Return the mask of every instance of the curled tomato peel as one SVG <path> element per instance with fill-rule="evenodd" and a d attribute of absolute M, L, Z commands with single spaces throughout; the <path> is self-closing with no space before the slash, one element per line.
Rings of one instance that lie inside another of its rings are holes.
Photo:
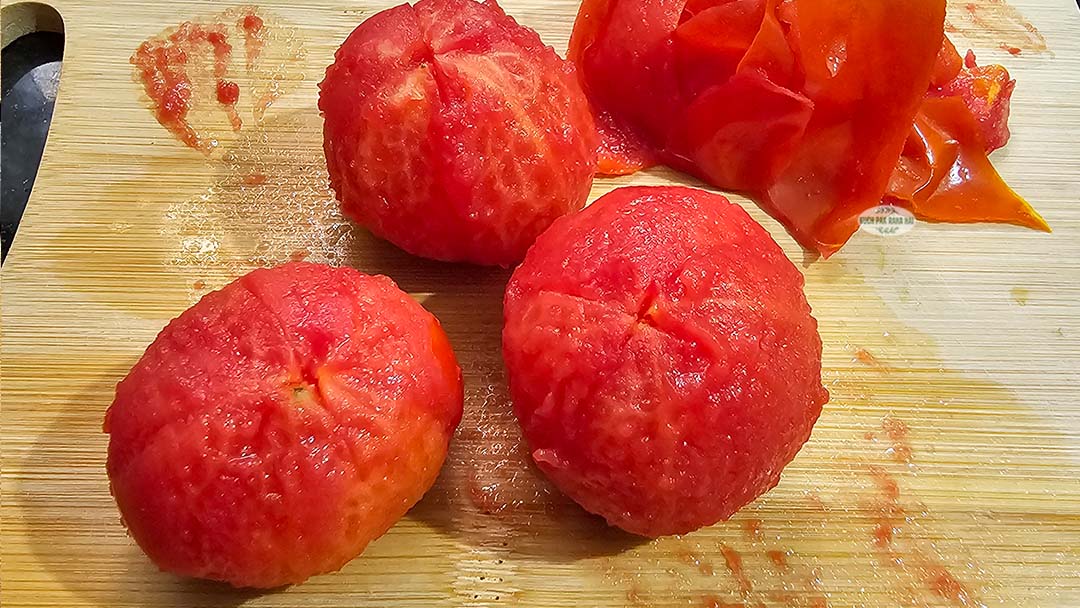
<path fill-rule="evenodd" d="M 883 201 L 906 206 L 926 221 L 1001 222 L 1047 231 L 1046 222 L 1000 178 L 986 155 L 1008 141 L 1009 104 L 1015 83 L 1002 66 L 979 66 L 970 51 L 964 59 L 944 34 L 945 0 L 585 0 L 575 24 L 568 55 L 575 63 L 602 126 L 600 173 L 622 175 L 660 162 L 695 175 L 720 188 L 747 193 L 782 222 L 802 245 L 827 257 L 842 247 L 857 229 L 859 214 Z"/>
<path fill-rule="evenodd" d="M 979 124 L 960 97 L 927 98 L 921 107 L 913 129 L 913 139 L 909 138 L 909 146 L 901 160 L 901 166 L 911 165 L 923 179 L 905 182 L 894 176 L 885 200 L 891 198 L 910 208 L 919 219 L 938 222 L 965 223 L 984 221 L 1011 224 L 1047 232 L 1052 231 L 1043 218 L 1021 197 L 1007 185 L 989 161 Z"/>

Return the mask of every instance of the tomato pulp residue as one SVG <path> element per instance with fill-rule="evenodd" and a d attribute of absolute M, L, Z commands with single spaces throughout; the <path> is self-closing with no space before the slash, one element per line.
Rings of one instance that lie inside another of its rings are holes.
<path fill-rule="evenodd" d="M 264 184 L 267 180 L 266 173 L 256 172 L 244 174 L 241 179 L 244 186 L 255 186 Z"/>
<path fill-rule="evenodd" d="M 927 578 L 928 585 L 933 593 L 959 606 L 975 606 L 971 592 L 949 572 L 944 568 L 937 565 L 928 569 Z"/>
<path fill-rule="evenodd" d="M 770 550 L 765 552 L 771 563 L 780 569 L 786 569 L 788 566 L 788 556 L 785 551 L 775 550 Z"/>
<path fill-rule="evenodd" d="M 234 82 L 222 79 L 218 79 L 216 86 L 216 97 L 219 103 L 223 105 L 229 117 L 230 123 L 234 131 L 239 131 L 242 127 L 242 121 L 236 109 L 236 104 L 239 99 L 239 85 Z"/>
<path fill-rule="evenodd" d="M 875 355 L 865 348 L 860 347 L 855 349 L 854 356 L 856 361 L 881 372 L 887 372 L 889 371 L 888 367 L 879 360 Z"/>
<path fill-rule="evenodd" d="M 745 572 L 741 554 L 730 546 L 722 545 L 721 551 L 728 569 L 737 582 L 740 590 L 744 594 L 749 594 L 753 589 L 752 582 Z"/>
<path fill-rule="evenodd" d="M 879 497 L 873 507 L 876 523 L 873 533 L 874 542 L 877 547 L 884 549 L 891 547 L 895 534 L 903 521 L 905 514 L 899 502 L 900 493 L 898 483 L 889 473 L 879 466 L 870 466 L 869 471 L 878 489 Z"/>
<path fill-rule="evenodd" d="M 907 550 L 897 545 L 898 537 L 905 525 L 911 523 L 915 518 L 902 506 L 900 486 L 897 478 L 881 466 L 869 465 L 868 471 L 873 480 L 877 495 L 871 506 L 871 511 L 874 515 L 875 525 L 871 535 L 875 546 L 887 558 L 886 563 L 896 568 L 914 575 L 932 593 L 960 607 L 981 606 L 970 589 L 952 574 L 944 565 L 929 557 L 920 550 L 907 546 Z M 885 434 L 894 442 L 901 442 L 906 448 L 907 458 L 904 462 L 910 462 L 910 447 L 906 447 L 908 428 L 901 420 L 886 416 L 882 424 Z M 896 459 L 895 449 L 892 457 Z"/>
<path fill-rule="evenodd" d="M 763 540 L 762 525 L 762 520 L 757 518 L 749 518 L 743 521 L 743 528 L 746 539 L 752 542 L 757 542 Z"/>
<path fill-rule="evenodd" d="M 238 19 L 238 26 L 243 30 L 245 39 L 246 63 L 249 70 L 253 69 L 256 61 L 260 54 L 265 43 L 265 25 L 263 19 L 254 13 L 249 13 Z"/>
<path fill-rule="evenodd" d="M 912 450 L 908 439 L 909 427 L 903 421 L 887 415 L 882 421 L 882 429 L 890 441 L 890 445 L 888 452 L 892 459 L 900 463 L 910 464 L 912 460 Z"/>
<path fill-rule="evenodd" d="M 688 549 L 685 549 L 679 552 L 679 557 L 681 561 L 686 564 L 695 567 L 699 573 L 707 576 L 711 576 L 715 575 L 715 570 L 710 562 L 699 552 Z"/>
<path fill-rule="evenodd" d="M 291 73 L 287 68 L 303 56 L 303 47 L 295 36 L 294 28 L 284 28 L 278 20 L 263 19 L 254 7 L 249 6 L 229 9 L 211 18 L 187 21 L 142 43 L 130 59 L 150 101 L 158 121 L 184 144 L 208 154 L 219 144 L 213 133 L 221 123 L 219 110 L 224 113 L 228 127 L 238 132 L 244 125 L 236 105 L 243 99 L 251 103 L 254 119 L 261 120 L 268 107 L 285 92 L 284 82 L 303 80 L 303 75 Z M 246 70 L 233 69 L 233 45 L 236 37 L 243 37 Z"/>
<path fill-rule="evenodd" d="M 141 44 L 131 58 L 131 63 L 135 66 L 147 94 L 153 103 L 158 121 L 188 146 L 208 153 L 215 146 L 211 141 L 200 137 L 186 120 L 191 109 L 193 85 L 191 70 L 202 54 L 209 53 L 212 59 L 212 73 L 217 82 L 219 102 L 232 48 L 228 41 L 227 28 L 220 24 L 203 25 L 185 21 L 166 37 L 148 40 Z M 221 102 L 228 108 L 235 110 L 232 105 Z"/>
<path fill-rule="evenodd" d="M 855 527 L 839 531 L 854 542 L 852 555 L 869 558 L 875 578 L 880 572 L 882 585 L 858 590 L 864 605 L 950 605 L 962 608 L 982 606 L 981 597 L 992 591 L 982 583 L 982 572 L 971 557 L 945 557 L 937 544 L 946 539 L 938 534 L 927 534 L 926 525 L 932 517 L 925 506 L 905 489 L 904 481 L 915 478 L 909 424 L 890 413 L 873 430 L 873 448 L 888 446 L 887 450 L 867 449 L 854 474 L 862 478 L 853 504 L 838 494 L 827 503 L 815 492 L 804 492 L 805 506 L 801 510 L 798 530 L 791 530 L 786 522 L 773 533 L 768 513 L 778 513 L 782 522 L 788 507 L 775 512 L 767 496 L 760 507 L 727 524 L 718 524 L 720 538 L 703 541 L 694 537 L 676 537 L 654 540 L 644 548 L 627 550 L 618 559 L 627 566 L 608 569 L 607 576 L 624 590 L 635 590 L 635 596 L 660 596 L 704 608 L 826 608 L 830 605 L 851 605 L 843 598 L 853 591 L 826 578 L 820 557 L 801 553 L 802 530 L 819 526 L 824 529 L 842 520 L 845 514 L 857 514 Z M 849 564 L 854 571 L 861 567 Z"/>

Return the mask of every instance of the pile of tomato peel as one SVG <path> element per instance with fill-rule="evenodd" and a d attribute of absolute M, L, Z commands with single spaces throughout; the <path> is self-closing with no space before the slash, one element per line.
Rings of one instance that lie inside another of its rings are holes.
<path fill-rule="evenodd" d="M 857 229 L 859 213 L 883 203 L 905 207 L 923 220 L 949 222 L 1001 222 L 1050 231 L 1043 219 L 1001 179 L 988 159 L 989 152 L 1007 143 L 1009 104 L 1015 83 L 1002 65 L 978 66 L 971 51 L 963 59 L 944 33 L 946 0 L 584 0 L 577 18 L 568 50 L 596 113 L 602 138 L 599 173 L 619 176 L 661 163 L 692 174 L 720 188 L 748 193 L 782 222 L 802 245 L 827 257 L 841 248 Z"/>

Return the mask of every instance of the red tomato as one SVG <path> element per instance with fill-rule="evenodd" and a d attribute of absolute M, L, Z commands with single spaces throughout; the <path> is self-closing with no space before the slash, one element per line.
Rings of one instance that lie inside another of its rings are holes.
<path fill-rule="evenodd" d="M 513 20 L 493 1 L 480 3 L 469 0 L 423 0 L 413 5 L 405 4 L 377 13 L 361 23 L 341 46 L 320 87 L 319 106 L 325 118 L 324 141 L 329 176 L 346 216 L 411 253 L 438 260 L 509 266 L 520 261 L 535 238 L 558 217 L 584 207 L 596 169 L 597 138 L 590 109 L 571 64 L 563 60 L 532 31 Z"/>
<path fill-rule="evenodd" d="M 515 412 L 537 466 L 570 498 L 624 530 L 646 536 L 682 534 L 724 519 L 777 484 L 781 473 L 807 439 L 829 395 L 821 382 L 821 340 L 803 292 L 803 277 L 767 232 L 739 207 L 717 195 L 683 187 L 618 188 L 580 212 L 559 219 L 535 243 L 508 283 L 504 306 L 503 350 Z"/>
<path fill-rule="evenodd" d="M 439 322 L 386 277 L 364 275 L 354 270 L 306 263 L 290 263 L 273 269 L 257 269 L 207 296 L 169 323 L 118 386 L 103 427 L 109 435 L 107 469 L 111 489 L 130 535 L 160 569 L 177 574 L 223 581 L 236 586 L 270 588 L 302 582 L 310 576 L 339 569 L 390 528 L 433 485 L 462 414 L 463 392 L 460 369 Z"/>

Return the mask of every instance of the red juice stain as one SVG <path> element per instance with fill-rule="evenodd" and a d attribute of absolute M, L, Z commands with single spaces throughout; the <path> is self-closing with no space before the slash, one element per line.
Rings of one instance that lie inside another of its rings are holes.
<path fill-rule="evenodd" d="M 755 541 L 760 541 L 763 539 L 762 526 L 762 520 L 755 518 L 751 518 L 743 521 L 743 529 L 748 540 Z"/>
<path fill-rule="evenodd" d="M 245 174 L 242 178 L 242 183 L 247 186 L 255 186 L 264 184 L 267 180 L 267 176 L 263 173 L 256 173 Z"/>
<path fill-rule="evenodd" d="M 193 98 L 193 90 L 202 86 L 216 85 L 216 98 L 225 112 L 234 131 L 242 129 L 242 121 L 236 107 L 240 94 L 240 85 L 225 78 L 231 60 L 232 48 L 228 34 L 234 26 L 243 33 L 248 73 L 262 52 L 267 41 L 268 29 L 262 17 L 254 13 L 255 7 L 248 7 L 234 23 L 236 11 L 230 9 L 208 22 L 186 21 L 180 24 L 168 35 L 160 35 L 143 42 L 130 58 L 153 106 L 153 110 L 158 121 L 184 144 L 209 154 L 216 144 L 213 138 L 200 136 L 188 120 Z M 203 61 L 212 61 L 213 81 L 201 84 L 192 76 L 201 73 L 196 69 Z M 280 93 L 275 89 L 273 94 L 264 95 L 255 101 L 256 116 L 260 117 Z"/>
<path fill-rule="evenodd" d="M 770 601 L 772 602 L 781 604 L 787 606 L 796 606 L 799 601 L 800 596 L 794 592 L 773 591 L 767 594 Z"/>
<path fill-rule="evenodd" d="M 200 290 L 205 289 L 206 285 L 205 281 L 200 279 L 193 282 L 193 288 L 196 290 Z"/>
<path fill-rule="evenodd" d="M 686 549 L 677 554 L 680 560 L 689 565 L 697 568 L 700 573 L 707 576 L 711 576 L 715 575 L 715 570 L 710 562 L 704 556 L 697 552 Z"/>
<path fill-rule="evenodd" d="M 876 522 L 872 535 L 875 544 L 878 548 L 885 549 L 891 546 L 894 539 L 894 535 L 903 519 L 904 511 L 899 502 L 900 491 L 896 480 L 885 470 L 876 466 L 870 466 L 870 472 L 877 486 L 880 498 L 873 507 Z"/>
<path fill-rule="evenodd" d="M 736 581 L 740 589 L 744 593 L 749 593 L 753 588 L 752 583 L 744 569 L 741 555 L 734 549 L 726 545 L 721 545 L 721 552 L 725 560 L 726 565 L 729 571 Z"/>
<path fill-rule="evenodd" d="M 887 415 L 882 421 L 882 429 L 890 440 L 891 444 L 890 450 L 893 459 L 902 463 L 910 463 L 912 460 L 912 449 L 908 439 L 909 431 L 907 424 L 900 420 Z"/>
<path fill-rule="evenodd" d="M 805 498 L 808 504 L 815 510 L 824 513 L 826 513 L 830 510 L 821 497 L 815 493 L 808 493 Z"/>
<path fill-rule="evenodd" d="M 221 24 L 204 25 L 185 21 L 174 32 L 163 38 L 153 38 L 142 43 L 129 60 L 135 67 L 146 92 L 154 106 L 155 115 L 159 122 L 185 144 L 208 154 L 212 150 L 213 144 L 202 139 L 187 121 L 191 101 L 192 85 L 189 69 L 191 63 L 203 52 L 212 52 L 214 77 L 220 82 L 224 79 L 232 49 L 228 42 L 226 27 Z"/>
<path fill-rule="evenodd" d="M 970 2 L 965 5 L 965 7 L 973 24 L 984 27 L 987 25 L 983 20 L 980 14 L 978 5 L 974 2 Z"/>
<path fill-rule="evenodd" d="M 891 521 L 882 519 L 875 525 L 874 535 L 875 545 L 882 548 L 888 547 L 893 541 L 894 528 Z"/>
<path fill-rule="evenodd" d="M 880 467 L 875 466 L 871 466 L 870 471 L 879 490 L 888 502 L 895 502 L 899 497 L 899 491 L 898 484 L 894 477 L 886 471 Z"/>
<path fill-rule="evenodd" d="M 827 598 L 823 597 L 815 597 L 810 600 L 809 608 L 828 608 Z"/>
<path fill-rule="evenodd" d="M 1044 53 L 1050 52 L 1045 38 L 1038 30 L 1020 11 L 1005 0 L 978 0 L 980 1 L 965 3 L 962 21 L 948 23 L 952 28 L 947 27 L 946 31 L 959 34 L 969 42 L 985 46 L 992 45 L 999 46 L 1008 52 L 1015 55 L 1021 52 Z"/>
<path fill-rule="evenodd" d="M 251 69 L 261 53 L 265 42 L 265 32 L 263 19 L 254 13 L 250 13 L 245 15 L 238 20 L 238 26 L 244 31 L 245 37 L 245 48 L 247 67 Z"/>
<path fill-rule="evenodd" d="M 854 351 L 855 359 L 861 363 L 874 369 L 881 372 L 886 372 L 890 371 L 886 365 L 885 365 L 867 349 L 860 347 Z"/>
<path fill-rule="evenodd" d="M 786 552 L 777 550 L 770 550 L 765 553 L 768 558 L 777 568 L 784 569 L 788 569 L 788 560 Z"/>
<path fill-rule="evenodd" d="M 290 260 L 294 262 L 298 262 L 302 261 L 307 258 L 310 254 L 309 250 L 303 249 L 298 249 L 293 251 L 290 255 Z"/>
<path fill-rule="evenodd" d="M 927 573 L 926 583 L 932 592 L 958 606 L 974 606 L 972 595 L 967 588 L 942 566 L 936 566 L 929 569 Z"/>

